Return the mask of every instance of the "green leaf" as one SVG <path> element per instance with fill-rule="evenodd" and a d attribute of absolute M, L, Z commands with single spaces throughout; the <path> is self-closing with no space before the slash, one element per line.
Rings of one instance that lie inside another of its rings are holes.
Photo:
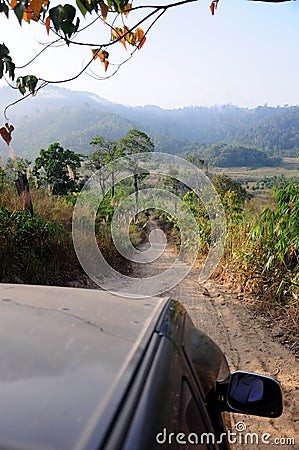
<path fill-rule="evenodd" d="M 38 82 L 38 78 L 33 75 L 26 75 L 28 76 L 18 77 L 16 83 L 19 90 L 22 95 L 25 95 L 27 88 L 31 94 L 34 94 L 35 93 L 35 89 Z"/>
<path fill-rule="evenodd" d="M 80 11 L 84 17 L 85 17 L 85 16 L 87 12 L 87 10 L 85 6 L 81 1 L 82 0 L 76 0 L 76 3 Z"/>
<path fill-rule="evenodd" d="M 53 23 L 55 30 L 58 31 L 61 27 L 61 20 L 63 19 L 64 11 L 62 6 L 61 5 L 57 5 L 59 6 L 54 7 L 49 10 L 49 15 Z"/>
<path fill-rule="evenodd" d="M 23 95 L 26 93 L 26 88 L 23 86 L 19 86 L 19 88 L 18 88 L 20 93 Z"/>
<path fill-rule="evenodd" d="M 79 28 L 80 23 L 80 19 L 78 17 L 76 23 L 74 30 L 74 32 L 77 32 Z"/>
<path fill-rule="evenodd" d="M 74 19 L 76 14 L 76 10 L 72 5 L 66 4 L 63 9 L 64 13 L 64 17 L 67 22 L 72 23 Z"/>
<path fill-rule="evenodd" d="M 115 11 L 118 11 L 119 10 L 119 6 L 117 1 L 115 0 L 108 0 L 108 3 L 107 1 L 109 8 L 110 9 L 111 9 Z"/>
<path fill-rule="evenodd" d="M 63 31 L 66 36 L 71 37 L 75 29 L 75 26 L 73 24 L 66 21 L 63 21 L 60 27 L 62 31 Z"/>
<path fill-rule="evenodd" d="M 4 13 L 8 19 L 9 16 L 9 10 L 8 5 L 4 3 L 0 3 L 0 12 L 4 12 Z"/>
<path fill-rule="evenodd" d="M 35 89 L 38 82 L 38 80 L 36 76 L 30 75 L 25 77 L 25 84 L 27 88 L 28 86 L 29 91 L 33 94 L 35 93 Z"/>
<path fill-rule="evenodd" d="M 19 21 L 20 25 L 22 25 L 22 21 L 24 13 L 24 11 L 25 7 L 23 2 L 19 2 L 21 3 L 17 3 L 17 4 L 14 8 L 14 12 L 17 17 L 18 21 Z"/>
<path fill-rule="evenodd" d="M 4 43 L 2 44 L 0 44 L 0 59 L 2 59 L 8 55 L 9 53 L 9 51 L 7 47 L 6 47 Z"/>
<path fill-rule="evenodd" d="M 12 80 L 14 79 L 14 75 L 15 65 L 12 61 L 11 57 L 9 55 L 9 50 L 5 45 L 3 42 L 2 46 L 0 43 L 0 61 L 1 65 L 0 76 L 1 79 L 3 77 L 4 67 L 6 72 L 8 72 L 9 76 Z"/>
<path fill-rule="evenodd" d="M 9 56 L 4 59 L 6 67 L 6 72 L 8 72 L 9 76 L 13 81 L 14 79 L 15 64 L 12 61 L 10 56 Z"/>

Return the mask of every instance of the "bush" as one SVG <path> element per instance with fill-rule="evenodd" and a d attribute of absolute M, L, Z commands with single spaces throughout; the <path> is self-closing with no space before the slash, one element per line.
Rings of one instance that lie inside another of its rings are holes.
<path fill-rule="evenodd" d="M 16 210 L 10 211 L 4 207 L 0 207 L 0 256 L 1 260 L 0 275 L 0 282 L 14 283 L 15 282 L 21 282 L 29 284 L 63 284 L 65 280 L 74 276 L 78 269 L 78 265 L 74 251 L 72 246 L 72 242 L 70 233 L 66 233 L 62 226 L 54 222 L 45 221 L 40 215 L 31 216 L 28 212 L 21 210 Z"/>
<path fill-rule="evenodd" d="M 250 230 L 247 240 L 246 248 L 241 253 L 243 270 L 247 275 L 256 280 L 255 282 L 260 294 L 266 299 L 270 301 L 275 300 L 284 305 L 294 301 L 298 302 L 299 274 L 299 186 L 295 184 L 290 184 L 283 188 L 275 191 L 275 197 L 276 203 L 275 207 L 272 211 L 268 206 L 263 209 L 259 220 Z"/>

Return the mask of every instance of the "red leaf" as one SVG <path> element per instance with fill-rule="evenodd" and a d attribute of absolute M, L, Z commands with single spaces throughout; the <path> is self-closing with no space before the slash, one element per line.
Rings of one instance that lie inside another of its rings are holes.
<path fill-rule="evenodd" d="M 109 10 L 109 7 L 105 4 L 103 0 L 100 1 L 100 6 L 101 12 L 103 19 L 104 22 L 106 22 L 107 15 Z"/>
<path fill-rule="evenodd" d="M 2 127 L 0 130 L 1 137 L 3 138 L 7 145 L 9 145 L 9 143 L 10 143 L 12 139 L 10 133 L 5 129 L 7 128 Z"/>
<path fill-rule="evenodd" d="M 46 27 L 47 33 L 49 36 L 50 26 L 50 17 L 49 15 L 46 19 L 45 23 Z"/>
<path fill-rule="evenodd" d="M 127 50 L 126 43 L 124 38 L 121 38 L 119 42 L 123 45 L 126 50 Z"/>
<path fill-rule="evenodd" d="M 109 61 L 108 60 L 104 60 L 102 63 L 104 67 L 105 73 L 107 70 L 109 65 Z"/>
<path fill-rule="evenodd" d="M 220 0 L 213 0 L 210 6 L 210 9 L 213 16 L 215 12 L 216 8 L 217 10 L 218 1 Z"/>
<path fill-rule="evenodd" d="M 12 139 L 11 134 L 13 132 L 14 128 L 14 126 L 7 123 L 5 123 L 5 127 L 0 128 L 0 134 L 2 138 L 3 138 L 8 146 Z"/>
<path fill-rule="evenodd" d="M 146 40 L 146 38 L 147 37 L 143 36 L 138 45 L 138 49 L 141 49 L 144 44 Z"/>

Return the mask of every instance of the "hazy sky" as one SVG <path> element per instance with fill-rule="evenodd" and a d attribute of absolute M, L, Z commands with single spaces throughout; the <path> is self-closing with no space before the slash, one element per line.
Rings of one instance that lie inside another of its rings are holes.
<path fill-rule="evenodd" d="M 211 16 L 209 8 L 210 0 L 199 0 L 197 2 L 170 10 L 158 21 L 149 33 L 146 43 L 120 71 L 109 80 L 99 81 L 85 75 L 70 83 L 62 84 L 66 88 L 93 92 L 106 99 L 123 104 L 135 105 L 154 104 L 167 108 L 174 108 L 193 105 L 233 104 L 243 106 L 299 104 L 299 2 L 289 2 L 274 4 L 241 0 L 220 0 L 215 16 Z M 23 69 L 22 74 L 36 74 L 48 79 L 63 79 L 76 73 L 90 57 L 91 53 L 89 47 L 48 49 L 30 68 Z M 0 42 L 4 42 L 8 46 L 15 61 L 19 64 L 27 62 L 40 47 L 38 41 L 47 42 L 46 30 L 36 23 L 28 24 L 24 22 L 21 29 L 15 18 L 8 21 L 2 13 L 0 19 Z M 93 31 L 86 36 L 93 42 L 102 42 L 106 33 L 103 24 L 95 24 Z M 128 54 L 120 43 L 111 48 L 109 59 L 111 63 Z M 103 77 L 104 73 L 99 61 L 94 61 L 92 69 Z M 156 0 L 155 4 L 168 3 Z M 135 0 L 135 6 L 141 2 Z M 6 84 L 1 80 L 0 86 Z M 142 3 L 153 3 L 142 0 Z"/>

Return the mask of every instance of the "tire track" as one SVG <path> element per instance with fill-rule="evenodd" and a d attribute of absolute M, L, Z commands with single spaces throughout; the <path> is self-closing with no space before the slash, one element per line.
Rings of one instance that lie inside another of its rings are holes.
<path fill-rule="evenodd" d="M 230 292 L 226 287 L 210 279 L 201 285 L 197 281 L 200 270 L 192 269 L 188 276 L 178 285 L 163 294 L 163 296 L 168 295 L 182 303 L 190 315 L 195 325 L 211 337 L 219 346 L 226 356 L 232 371 L 240 369 L 254 372 L 258 372 L 277 377 L 281 383 L 284 397 L 284 414 L 277 419 L 262 418 L 244 415 L 232 414 L 232 423 L 233 427 L 240 421 L 244 423 L 246 428 L 243 434 L 239 432 L 238 437 L 242 441 L 231 446 L 235 450 L 249 449 L 268 450 L 269 448 L 295 450 L 299 450 L 299 365 L 294 356 L 285 348 L 273 339 L 263 322 L 262 318 L 258 316 L 254 308 L 246 298 Z M 176 260 L 176 253 L 172 247 L 166 246 L 164 253 L 159 259 L 151 263 L 134 267 L 134 276 L 143 277 L 150 277 L 167 269 Z M 246 432 L 255 433 L 260 441 L 252 443 L 243 443 Z M 261 438 L 264 433 L 268 433 L 270 442 L 268 444 L 261 442 Z M 286 439 L 294 439 L 296 443 L 288 443 Z"/>

